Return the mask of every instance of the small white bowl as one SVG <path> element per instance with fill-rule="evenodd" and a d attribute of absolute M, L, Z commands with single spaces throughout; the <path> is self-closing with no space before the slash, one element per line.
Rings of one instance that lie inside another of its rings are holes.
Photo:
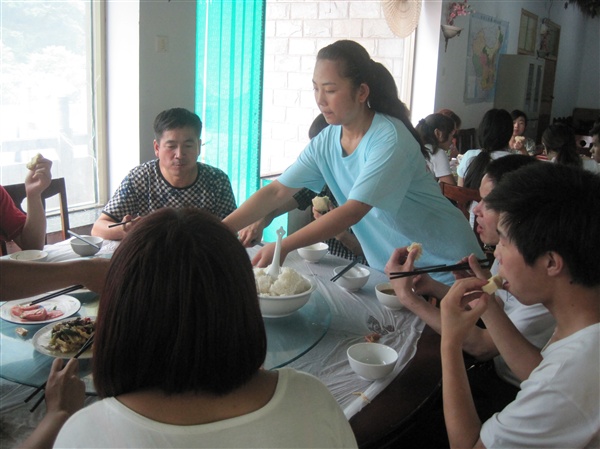
<path fill-rule="evenodd" d="M 295 295 L 283 296 L 272 296 L 259 294 L 259 304 L 262 316 L 266 318 L 277 318 L 290 315 L 298 310 L 308 302 L 313 291 L 316 289 L 316 285 L 304 276 L 302 276 L 310 282 L 310 287 L 307 291 Z"/>
<path fill-rule="evenodd" d="M 35 261 L 37 262 L 46 260 L 49 254 L 45 251 L 37 250 L 24 250 L 10 254 L 9 258 L 12 260 L 23 261 Z"/>
<path fill-rule="evenodd" d="M 356 291 L 362 288 L 367 282 L 370 276 L 370 271 L 365 268 L 357 266 L 353 266 L 349 271 L 344 274 L 338 279 L 334 282 L 341 287 L 349 291 Z M 334 268 L 334 275 L 336 275 L 346 267 L 344 266 L 339 266 Z"/>
<path fill-rule="evenodd" d="M 318 263 L 327 253 L 329 248 L 326 243 L 321 242 L 315 244 L 304 247 L 297 250 L 299 255 L 306 261 L 312 263 Z"/>
<path fill-rule="evenodd" d="M 382 283 L 375 286 L 375 290 L 376 296 L 380 303 L 386 307 L 390 309 L 397 310 L 402 309 L 404 306 L 401 304 L 390 283 Z"/>
<path fill-rule="evenodd" d="M 392 347 L 377 343 L 358 343 L 348 348 L 347 355 L 350 365 L 354 372 L 364 379 L 371 380 L 375 380 L 380 379 L 390 374 L 393 370 L 398 359 L 398 354 Z"/>
<path fill-rule="evenodd" d="M 73 237 L 70 241 L 71 246 L 74 252 L 83 257 L 95 255 L 100 249 L 86 243 L 77 238 Z M 97 245 L 101 248 L 104 240 L 100 237 L 85 235 L 80 236 L 84 238 L 88 241 Z"/>

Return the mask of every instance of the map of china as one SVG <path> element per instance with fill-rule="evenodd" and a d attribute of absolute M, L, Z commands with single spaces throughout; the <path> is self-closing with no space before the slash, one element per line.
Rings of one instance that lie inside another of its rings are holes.
<path fill-rule="evenodd" d="M 499 25 L 498 25 L 493 45 L 489 46 L 483 29 L 478 32 L 474 37 L 472 43 L 472 61 L 474 69 L 482 90 L 487 91 L 493 89 L 495 83 L 496 71 L 496 65 L 500 49 L 504 40 L 504 36 Z"/>

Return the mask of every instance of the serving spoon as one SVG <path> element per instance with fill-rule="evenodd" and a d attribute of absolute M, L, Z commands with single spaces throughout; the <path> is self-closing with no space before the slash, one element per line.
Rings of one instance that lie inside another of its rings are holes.
<path fill-rule="evenodd" d="M 286 232 L 281 226 L 276 232 L 277 238 L 273 259 L 271 264 L 267 270 L 267 274 L 271 277 L 273 281 L 276 280 L 279 275 L 280 271 L 280 262 L 281 246 L 282 238 Z"/>

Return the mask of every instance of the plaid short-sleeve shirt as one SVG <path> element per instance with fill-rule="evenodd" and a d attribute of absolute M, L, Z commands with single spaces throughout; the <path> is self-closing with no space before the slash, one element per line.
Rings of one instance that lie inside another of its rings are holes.
<path fill-rule="evenodd" d="M 182 188 L 178 188 L 171 186 L 161 174 L 157 159 L 139 165 L 130 171 L 103 210 L 105 214 L 117 221 L 121 221 L 125 215 L 144 216 L 158 209 L 165 207 L 183 208 L 188 207 L 202 208 L 222 219 L 228 215 L 236 209 L 236 203 L 228 176 L 220 169 L 198 162 L 198 176 L 192 185 Z"/>

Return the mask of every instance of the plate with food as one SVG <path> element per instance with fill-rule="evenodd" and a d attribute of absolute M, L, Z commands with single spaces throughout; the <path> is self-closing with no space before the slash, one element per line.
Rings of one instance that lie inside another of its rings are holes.
<path fill-rule="evenodd" d="M 67 295 L 61 295 L 38 304 L 32 306 L 28 305 L 33 301 L 42 296 L 28 298 L 28 299 L 7 302 L 0 307 L 0 318 L 13 323 L 36 325 L 54 322 L 63 319 L 70 317 L 79 311 L 81 304 L 77 298 Z"/>
<path fill-rule="evenodd" d="M 95 317 L 75 317 L 61 320 L 57 322 L 49 324 L 38 331 L 33 337 L 32 342 L 36 350 L 40 353 L 54 357 L 67 359 L 73 357 L 88 339 L 95 329 Z M 92 347 L 78 357 L 83 359 L 92 357 Z"/>

